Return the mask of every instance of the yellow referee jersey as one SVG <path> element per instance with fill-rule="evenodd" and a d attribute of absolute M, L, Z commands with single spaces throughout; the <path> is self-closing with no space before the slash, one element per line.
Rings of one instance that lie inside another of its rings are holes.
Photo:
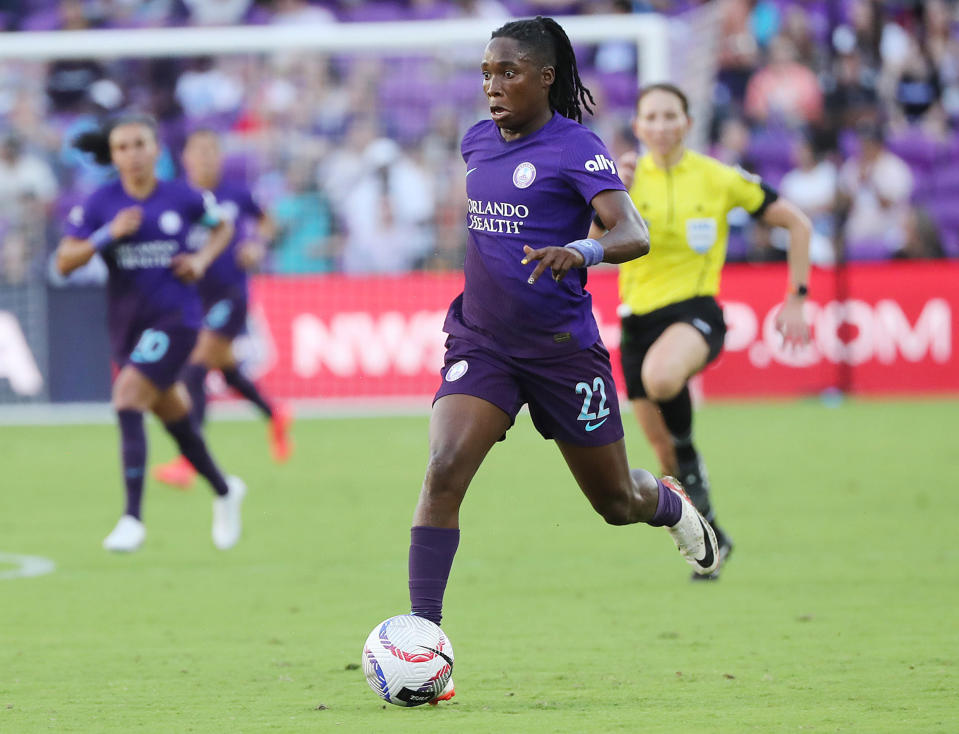
<path fill-rule="evenodd" d="M 658 168 L 648 154 L 639 159 L 630 196 L 648 225 L 650 234 L 650 252 L 645 256 L 621 265 L 619 280 L 620 300 L 635 314 L 642 314 L 692 297 L 717 294 L 728 241 L 727 213 L 733 208 L 742 207 L 751 213 L 756 213 L 767 199 L 758 177 L 688 149 L 678 163 L 668 170 Z"/>

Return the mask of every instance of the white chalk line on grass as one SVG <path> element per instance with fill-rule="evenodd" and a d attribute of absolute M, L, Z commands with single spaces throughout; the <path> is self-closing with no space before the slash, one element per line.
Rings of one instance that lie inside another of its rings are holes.
<path fill-rule="evenodd" d="M 53 572 L 56 567 L 55 563 L 51 560 L 43 557 L 22 555 L 0 552 L 0 580 L 40 576 Z M 3 567 L 13 565 L 12 569 Z"/>

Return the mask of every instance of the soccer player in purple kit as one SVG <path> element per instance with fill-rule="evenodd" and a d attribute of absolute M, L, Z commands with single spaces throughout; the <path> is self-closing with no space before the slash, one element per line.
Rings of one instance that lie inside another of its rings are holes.
<path fill-rule="evenodd" d="M 280 463 L 288 460 L 291 450 L 289 431 L 291 417 L 285 407 L 273 403 L 240 371 L 233 350 L 233 341 L 245 331 L 248 307 L 248 271 L 260 266 L 266 251 L 265 243 L 273 238 L 275 230 L 272 220 L 257 204 L 247 186 L 223 176 L 223 158 L 217 134 L 210 129 L 197 129 L 188 136 L 182 157 L 188 183 L 199 190 L 213 192 L 219 211 L 235 225 L 234 233 L 226 249 L 213 262 L 197 284 L 205 315 L 197 343 L 181 376 L 190 394 L 194 419 L 198 425 L 203 426 L 206 412 L 205 378 L 210 370 L 220 370 L 226 383 L 258 408 L 270 423 L 269 440 L 273 459 Z M 183 455 L 154 469 L 153 476 L 159 481 L 184 489 L 192 485 L 197 471 Z M 192 247 L 201 248 L 209 235 L 209 230 L 201 225 L 192 229 L 187 243 Z M 244 238 L 246 220 L 255 220 L 257 229 L 255 238 Z"/>
<path fill-rule="evenodd" d="M 459 540 L 459 509 L 472 478 L 492 446 L 505 435 L 525 402 L 535 426 L 544 438 L 555 440 L 576 481 L 596 511 L 611 525 L 642 523 L 667 527 L 680 552 L 698 573 L 711 573 L 717 565 L 716 537 L 676 480 L 629 467 L 609 356 L 600 339 L 586 286 L 587 267 L 600 262 L 622 263 L 648 252 L 649 232 L 618 177 L 608 149 L 581 122 L 583 108 L 590 112 L 591 95 L 581 84 L 574 52 L 564 30 L 551 18 L 512 21 L 493 32 L 482 59 L 483 84 L 492 119 L 479 122 L 464 135 L 461 148 L 466 167 L 468 240 L 464 292 L 452 302 L 443 329 L 449 334 L 442 377 L 431 415 L 429 462 L 413 520 L 409 558 L 409 587 L 412 612 L 440 624 L 443 596 Z M 609 229 L 600 239 L 585 239 L 594 211 Z M 452 680 L 438 700 L 454 696 Z"/>
<path fill-rule="evenodd" d="M 191 420 L 189 395 L 177 378 L 196 341 L 201 315 L 200 300 L 194 284 L 229 242 L 233 226 L 219 217 L 212 195 L 203 195 L 183 183 L 159 181 L 154 173 L 159 150 L 155 124 L 150 117 L 131 115 L 114 120 L 102 130 L 81 135 L 74 143 L 80 150 L 91 152 L 100 164 L 114 164 L 119 178 L 99 188 L 69 215 L 65 234 L 56 253 L 57 268 L 66 275 L 99 253 L 109 267 L 108 318 L 112 356 L 118 370 L 112 389 L 112 401 L 118 416 L 126 500 L 124 514 L 102 544 L 106 550 L 132 552 L 141 546 L 147 534 L 140 515 L 147 450 L 143 413 L 151 410 L 162 422 L 181 450 L 214 490 L 212 535 L 215 546 L 225 550 L 236 544 L 241 532 L 241 506 L 247 487 L 238 477 L 225 477 L 212 459 L 197 425 Z M 213 231 L 206 245 L 196 253 L 187 250 L 186 236 L 193 223 L 203 223 Z"/>

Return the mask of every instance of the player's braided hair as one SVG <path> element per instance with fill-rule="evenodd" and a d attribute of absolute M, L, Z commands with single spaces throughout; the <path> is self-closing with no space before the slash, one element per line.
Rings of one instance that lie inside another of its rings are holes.
<path fill-rule="evenodd" d="M 583 85 L 579 76 L 577 62 L 570 40 L 561 26 L 551 18 L 539 16 L 533 19 L 512 21 L 493 31 L 491 38 L 504 37 L 514 39 L 530 50 L 540 63 L 554 66 L 556 77 L 549 93 L 550 107 L 566 117 L 581 122 L 583 108 L 592 116 L 593 110 L 589 104 L 596 105 L 589 90 Z"/>
<path fill-rule="evenodd" d="M 152 131 L 155 138 L 157 137 L 157 124 L 153 117 L 145 114 L 130 113 L 118 116 L 107 120 L 99 129 L 82 133 L 74 139 L 72 145 L 79 150 L 92 154 L 96 162 L 101 165 L 110 165 L 112 161 L 109 140 L 112 130 L 119 126 L 131 124 L 140 124 L 146 126 Z"/>

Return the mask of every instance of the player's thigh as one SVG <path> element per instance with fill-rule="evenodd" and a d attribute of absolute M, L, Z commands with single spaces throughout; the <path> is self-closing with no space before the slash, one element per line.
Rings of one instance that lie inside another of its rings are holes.
<path fill-rule="evenodd" d="M 633 493 L 633 484 L 623 439 L 603 446 L 584 446 L 557 439 L 556 443 L 577 483 L 583 493 L 597 512 L 607 517 L 612 509 L 624 503 L 628 504 Z"/>
<path fill-rule="evenodd" d="M 465 492 L 466 488 L 492 446 L 503 437 L 512 424 L 512 417 L 494 404 L 482 398 L 467 394 L 447 394 L 437 399 L 433 407 L 430 423 L 430 456 L 424 488 L 429 491 L 440 491 Z"/>
<path fill-rule="evenodd" d="M 672 474 L 677 471 L 673 441 L 664 421 L 658 405 L 651 400 L 642 398 L 631 400 L 633 411 L 649 443 L 656 455 L 663 473 Z"/>
<path fill-rule="evenodd" d="M 190 397 L 185 385 L 181 382 L 176 383 L 159 393 L 153 407 L 154 414 L 165 424 L 172 423 L 180 420 L 188 415 L 192 407 Z"/>
<path fill-rule="evenodd" d="M 668 400 L 675 396 L 690 378 L 704 368 L 709 358 L 709 346 L 701 333 L 693 326 L 684 322 L 677 322 L 666 328 L 649 349 L 643 362 L 642 371 L 642 379 L 648 396 L 655 400 Z"/>
<path fill-rule="evenodd" d="M 116 410 L 135 410 L 144 412 L 152 409 L 160 393 L 160 389 L 145 375 L 135 367 L 128 364 L 121 368 L 112 386 L 112 402 Z"/>
<path fill-rule="evenodd" d="M 231 338 L 215 331 L 204 329 L 199 334 L 196 345 L 189 359 L 191 364 L 201 364 L 210 369 L 221 369 L 233 366 L 235 362 Z"/>

